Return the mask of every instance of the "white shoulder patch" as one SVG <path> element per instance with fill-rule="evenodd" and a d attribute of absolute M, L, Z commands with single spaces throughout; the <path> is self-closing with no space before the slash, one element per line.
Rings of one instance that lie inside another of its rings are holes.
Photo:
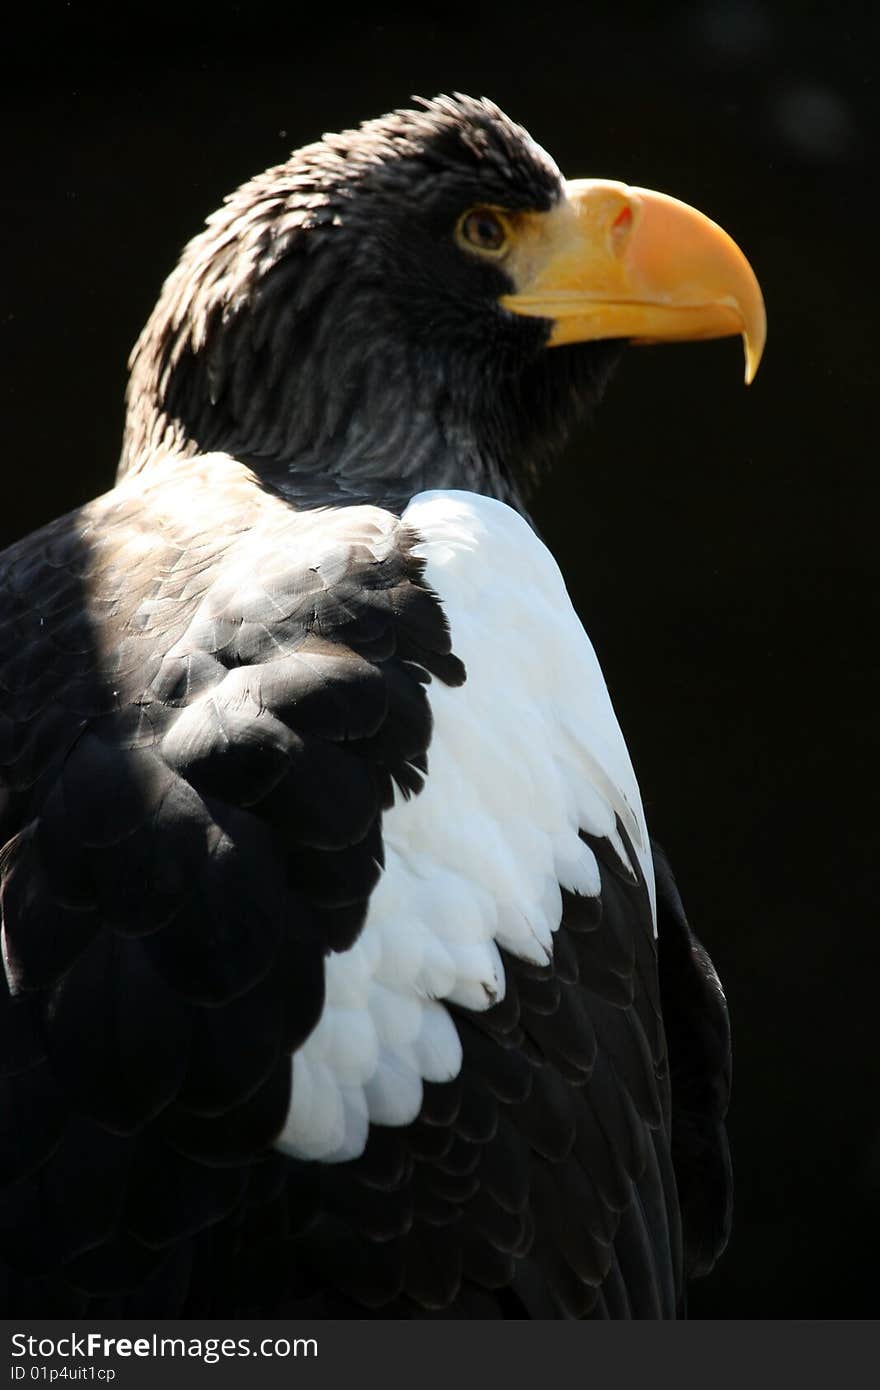
<path fill-rule="evenodd" d="M 415 552 L 426 561 L 426 578 L 440 597 L 451 628 L 453 651 L 465 664 L 468 679 L 457 689 L 434 680 L 427 690 L 434 721 L 427 780 L 421 793 L 405 802 L 400 796 L 383 820 L 386 865 L 356 946 L 326 961 L 326 1004 L 319 1023 L 293 1059 L 293 1099 L 279 1148 L 298 1157 L 340 1162 L 362 1153 L 370 1122 L 402 1126 L 414 1120 L 422 1102 L 422 1082 L 451 1080 L 461 1066 L 461 1045 L 444 999 L 480 1011 L 504 996 L 505 978 L 498 947 L 539 964 L 548 961 L 561 915 L 560 886 L 590 897 L 601 891 L 597 862 L 577 830 L 608 837 L 628 863 L 615 823 L 619 816 L 631 839 L 654 900 L 653 866 L 638 786 L 593 648 L 571 604 L 558 565 L 522 517 L 505 504 L 472 493 L 436 491 L 414 497 L 403 519 L 421 538 Z"/>

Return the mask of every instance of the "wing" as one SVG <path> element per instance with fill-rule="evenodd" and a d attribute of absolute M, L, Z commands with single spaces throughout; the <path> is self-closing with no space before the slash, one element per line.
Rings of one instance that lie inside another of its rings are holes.
<path fill-rule="evenodd" d="M 362 1152 L 343 1147 L 350 1132 L 342 1122 L 325 1143 L 323 1164 L 308 1160 L 302 1135 L 288 1135 L 298 1181 L 313 1181 L 308 1215 L 291 1236 L 303 1291 L 335 1288 L 334 1312 L 345 1317 L 367 1308 L 375 1316 L 674 1317 L 681 1290 L 680 1222 L 671 1154 L 669 1080 L 659 1000 L 651 859 L 636 787 L 598 666 L 552 561 L 522 519 L 489 499 L 437 494 L 412 503 L 403 518 L 418 530 L 428 579 L 441 596 L 468 678 L 463 688 L 429 687 L 434 726 L 423 792 L 385 814 L 386 865 L 359 944 L 374 964 L 358 962 L 336 1004 L 368 1014 L 372 987 L 386 1005 L 392 988 L 413 997 L 413 1013 L 383 1035 L 378 1068 L 396 1076 L 400 1094 L 424 1059 L 419 1045 L 432 996 L 447 1000 L 461 1047 L 445 1082 L 424 1072 L 417 1118 L 385 1113 L 385 1092 L 372 1090 L 377 1065 L 365 1044 L 367 1080 L 335 1050 L 333 1010 L 328 1009 L 296 1060 L 314 1071 L 330 1112 L 365 1084 L 370 1121 Z M 277 1313 L 309 1309 L 278 1302 Z M 342 955 L 332 973 L 349 969 Z"/>

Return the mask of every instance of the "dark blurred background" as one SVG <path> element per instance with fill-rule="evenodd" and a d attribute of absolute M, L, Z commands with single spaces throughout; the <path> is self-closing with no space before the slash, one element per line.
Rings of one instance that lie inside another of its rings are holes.
<path fill-rule="evenodd" d="M 111 485 L 122 425 L 126 355 L 183 243 L 236 183 L 318 135 L 442 89 L 489 95 L 529 128 L 570 176 L 604 175 L 671 192 L 713 216 L 742 244 L 765 288 L 771 335 L 756 385 L 745 391 L 738 342 L 630 351 L 593 426 L 576 439 L 534 508 L 600 656 L 639 774 L 652 831 L 669 849 L 693 923 L 707 943 L 728 990 L 735 1039 L 734 1098 L 730 1120 L 737 1184 L 734 1238 L 715 1274 L 693 1289 L 692 1314 L 707 1317 L 869 1317 L 878 1314 L 880 1219 L 880 923 L 877 910 L 878 711 L 877 218 L 869 209 L 876 172 L 876 6 L 851 0 L 695 0 L 683 3 L 418 7 L 351 17 L 315 2 L 278 8 L 255 4 L 126 4 L 114 19 L 78 3 L 39 6 L 5 30 L 3 227 L 8 239 L 0 314 L 4 544 Z"/>

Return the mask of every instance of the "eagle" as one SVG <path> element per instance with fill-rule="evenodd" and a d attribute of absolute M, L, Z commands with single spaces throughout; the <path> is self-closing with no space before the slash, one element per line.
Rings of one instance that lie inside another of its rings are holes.
<path fill-rule="evenodd" d="M 594 651 L 527 508 L 535 486 L 579 419 L 595 405 L 625 344 L 743 336 L 748 381 L 760 360 L 766 323 L 758 281 L 736 243 L 704 215 L 666 195 L 599 178 L 566 181 L 548 154 L 489 100 L 456 95 L 427 100 L 306 146 L 234 191 L 185 249 L 132 353 L 121 466 L 112 490 L 13 545 L 0 558 L 0 900 L 2 912 L 0 1285 L 6 1316 L 672 1318 L 685 1314 L 687 1280 L 710 1269 L 729 1235 L 731 1178 L 726 1135 L 731 1046 L 723 988 L 687 920 L 665 856 L 650 839 L 634 770 Z"/>

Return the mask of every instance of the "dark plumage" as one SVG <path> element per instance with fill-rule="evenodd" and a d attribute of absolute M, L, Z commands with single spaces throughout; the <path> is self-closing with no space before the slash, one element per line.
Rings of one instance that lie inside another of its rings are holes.
<path fill-rule="evenodd" d="M 537 210 L 551 208 L 562 196 L 563 178 L 543 150 L 489 102 L 442 98 L 417 111 L 399 112 L 303 149 L 238 189 L 187 247 L 133 353 L 121 474 L 146 469 L 159 450 L 226 450 L 255 468 L 263 480 L 299 502 L 371 501 L 400 506 L 424 488 L 463 486 L 517 503 L 576 419 L 599 396 L 618 345 L 592 342 L 547 359 L 547 321 L 513 319 L 496 302 L 510 284 L 502 268 L 463 256 L 450 235 L 462 211 L 475 202 Z"/>
<path fill-rule="evenodd" d="M 462 214 L 475 205 L 528 217 L 550 213 L 567 195 L 550 158 L 489 102 L 442 98 L 307 147 L 236 191 L 185 251 L 133 353 L 120 481 L 113 491 L 15 545 L 0 558 L 0 867 L 5 983 L 0 990 L 0 1258 L 7 1315 L 674 1317 L 689 1273 L 705 1272 L 727 1239 L 730 1167 L 723 1127 L 730 1070 L 725 1006 L 712 966 L 689 930 L 665 859 L 658 859 L 660 970 L 644 856 L 618 810 L 604 831 L 573 825 L 598 875 L 593 892 L 565 890 L 551 958 L 542 963 L 500 943 L 506 987 L 476 1005 L 448 1002 L 460 1043 L 461 1066 L 441 1081 L 423 1064 L 421 1106 L 411 1121 L 370 1122 L 367 1140 L 340 1163 L 273 1148 L 298 1097 L 290 1068 L 323 1017 L 328 966 L 355 951 L 388 856 L 387 814 L 421 798 L 433 772 L 437 692 L 471 690 L 443 593 L 427 582 L 425 538 L 403 513 L 416 492 L 458 488 L 524 507 L 527 492 L 580 411 L 596 401 L 619 346 L 587 341 L 548 352 L 552 322 L 502 308 L 515 280 L 502 263 L 470 254 L 454 238 Z M 509 642 L 529 619 L 527 591 Z"/>

